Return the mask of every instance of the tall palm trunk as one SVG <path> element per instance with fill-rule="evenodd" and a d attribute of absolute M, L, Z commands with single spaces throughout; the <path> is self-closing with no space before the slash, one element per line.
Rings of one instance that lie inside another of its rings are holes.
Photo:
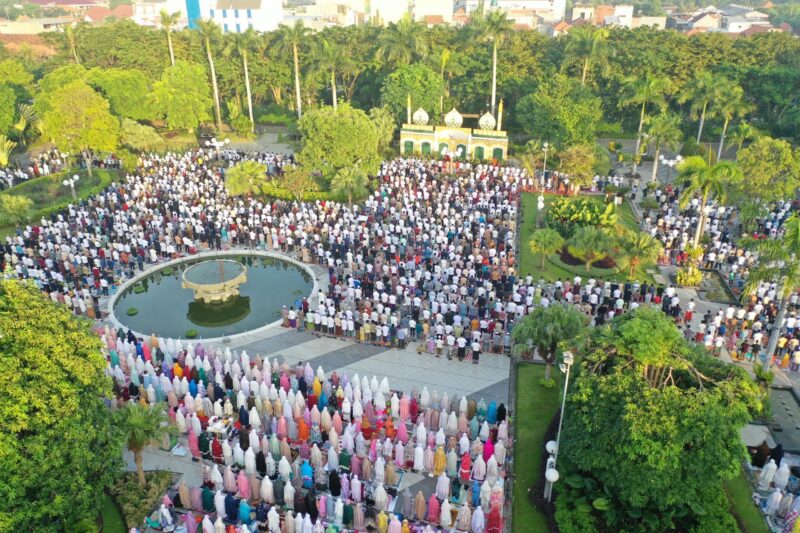
<path fill-rule="evenodd" d="M 175 67 L 175 61 L 173 43 L 172 44 L 171 33 L 169 29 L 170 28 L 166 28 L 166 33 L 168 45 L 169 54 L 170 58 L 171 66 Z"/>
<path fill-rule="evenodd" d="M 300 83 L 299 70 L 299 62 L 297 45 L 295 42 L 293 45 L 294 75 L 295 75 L 295 82 L 296 100 L 298 119 L 302 117 L 302 103 Z"/>
<path fill-rule="evenodd" d="M 657 174 L 659 162 L 659 158 L 660 150 L 657 143 L 654 154 L 653 167 L 651 178 L 651 182 L 657 182 Z"/>
<path fill-rule="evenodd" d="M 219 96 L 219 92 L 215 68 L 211 51 L 210 39 L 206 39 L 205 46 L 206 44 L 207 58 L 209 63 L 211 75 L 214 100 L 216 125 L 217 129 L 221 129 L 221 116 Z"/>
<path fill-rule="evenodd" d="M 697 139 L 698 144 L 700 143 L 701 139 L 702 132 L 704 127 L 705 118 L 707 109 L 708 102 L 704 102 L 702 110 L 700 117 Z"/>
<path fill-rule="evenodd" d="M 496 39 L 493 43 L 493 57 L 492 80 L 491 110 L 492 115 L 496 114 L 495 113 L 496 105 L 496 95 L 497 73 L 497 46 Z"/>
<path fill-rule="evenodd" d="M 331 72 L 331 80 L 332 100 L 332 104 L 334 111 L 337 111 L 337 107 L 338 103 L 336 83 L 335 76 L 335 72 L 333 69 Z"/>
<path fill-rule="evenodd" d="M 780 337 L 788 304 L 788 298 L 781 298 L 779 306 L 779 310 L 775 321 L 775 325 L 770 334 L 766 352 L 766 358 L 763 365 L 764 370 L 769 370 L 772 358 L 774 356 L 778 341 Z"/>
<path fill-rule="evenodd" d="M 693 244 L 695 247 L 699 246 L 699 242 L 702 235 L 705 223 L 705 207 L 707 203 L 708 197 L 708 193 L 704 192 L 699 210 L 698 223 L 693 240 Z"/>
<path fill-rule="evenodd" d="M 582 86 L 585 85 L 589 64 L 589 56 L 586 56 L 584 60 L 584 64 L 583 65 L 581 82 Z"/>
<path fill-rule="evenodd" d="M 643 126 L 645 116 L 646 104 L 646 100 L 642 105 L 640 116 L 640 120 L 637 132 L 637 138 L 636 142 L 634 155 L 633 168 L 632 173 L 635 174 L 637 169 L 638 165 L 637 161 L 639 156 L 639 152 L 641 145 Z"/>
<path fill-rule="evenodd" d="M 143 468 L 143 463 L 142 458 L 141 451 L 135 451 L 134 449 L 133 453 L 136 466 L 137 470 L 137 476 L 139 485 L 143 488 L 146 484 L 146 480 Z"/>
<path fill-rule="evenodd" d="M 246 90 L 248 106 L 248 110 L 250 122 L 250 131 L 255 132 L 254 123 L 253 108 L 251 88 L 249 74 L 248 62 L 247 55 L 247 51 L 243 49 L 242 55 L 245 78 Z"/>
<path fill-rule="evenodd" d="M 717 161 L 720 161 L 721 159 L 724 146 L 727 129 L 730 120 L 726 118 L 724 122 L 723 128 L 718 149 L 717 156 Z"/>

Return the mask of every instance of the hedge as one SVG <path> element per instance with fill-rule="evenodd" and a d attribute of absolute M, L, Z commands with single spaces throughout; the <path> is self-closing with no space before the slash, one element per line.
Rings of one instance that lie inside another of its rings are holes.
<path fill-rule="evenodd" d="M 119 507 L 128 528 L 139 527 L 160 502 L 163 495 L 172 483 L 172 473 L 168 471 L 145 472 L 146 484 L 143 488 L 138 483 L 136 472 L 129 472 L 122 475 L 119 481 L 109 488 L 109 492 Z"/>
<path fill-rule="evenodd" d="M 261 193 L 265 196 L 281 200 L 290 201 L 296 201 L 295 196 L 285 188 L 280 186 L 273 182 L 268 182 L 261 186 Z M 336 196 L 332 193 L 328 191 L 311 191 L 304 193 L 301 201 L 332 201 L 337 200 Z"/>

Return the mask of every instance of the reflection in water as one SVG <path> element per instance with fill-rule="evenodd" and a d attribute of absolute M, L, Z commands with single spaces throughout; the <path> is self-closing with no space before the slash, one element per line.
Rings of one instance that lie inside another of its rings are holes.
<path fill-rule="evenodd" d="M 250 314 L 250 297 L 244 297 L 240 296 L 221 303 L 207 303 L 196 301 L 189 303 L 187 317 L 193 324 L 205 327 L 219 327 L 234 324 L 240 321 Z"/>

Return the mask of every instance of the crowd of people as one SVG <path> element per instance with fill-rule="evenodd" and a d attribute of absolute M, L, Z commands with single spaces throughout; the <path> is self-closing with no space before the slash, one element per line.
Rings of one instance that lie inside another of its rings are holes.
<path fill-rule="evenodd" d="M 28 180 L 60 172 L 68 168 L 69 162 L 67 155 L 54 148 L 43 151 L 37 155 L 32 157 L 27 165 L 12 165 L 4 168 L 0 168 L 0 189 L 9 188 Z"/>
<path fill-rule="evenodd" d="M 322 335 L 336 335 L 389 346 L 402 346 L 418 340 L 418 351 L 478 363 L 482 353 L 510 353 L 512 326 L 537 306 L 560 302 L 581 306 L 598 324 L 642 304 L 657 304 L 686 327 L 686 334 L 718 353 L 724 346 L 737 357 L 755 358 L 764 345 L 776 313 L 774 286 L 765 285 L 754 297 L 715 316 L 694 316 L 695 301 L 681 301 L 674 286 L 576 278 L 547 283 L 517 273 L 517 208 L 520 191 L 537 187 L 542 179 L 517 168 L 447 161 L 399 159 L 384 162 L 377 176 L 374 189 L 362 203 L 268 201 L 229 196 L 224 185 L 224 168 L 250 157 L 265 164 L 271 177 L 279 176 L 294 157 L 268 153 L 252 154 L 231 150 L 195 149 L 182 154 L 142 155 L 137 170 L 100 193 L 7 238 L 1 249 L 2 268 L 11 268 L 18 277 L 31 279 L 54 300 L 72 307 L 79 314 L 101 318 L 100 298 L 150 264 L 207 249 L 249 247 L 280 251 L 323 266 L 328 272 L 328 282 L 314 298 L 284 309 L 284 323 Z M 659 206 L 645 215 L 642 227 L 664 244 L 663 262 L 678 265 L 684 262 L 698 222 L 699 201 L 693 200 L 685 210 L 678 207 L 679 190 L 667 185 L 652 192 Z M 702 265 L 720 270 L 737 292 L 741 288 L 756 257 L 737 245 L 733 211 L 721 205 L 707 209 Z M 779 236 L 782 223 L 798 205 L 778 202 L 756 227 L 764 239 Z M 793 326 L 782 339 L 780 358 L 789 355 L 792 369 L 800 362 Z M 543 181 L 552 190 L 569 188 L 568 177 L 552 172 Z M 597 177 L 592 190 L 622 185 L 621 177 Z M 795 294 L 787 324 L 796 323 L 797 299 Z"/>
<path fill-rule="evenodd" d="M 309 533 L 376 530 L 382 533 L 428 533 L 455 528 L 468 533 L 503 533 L 507 461 L 513 446 L 509 436 L 509 414 L 504 404 L 416 389 L 405 392 L 392 389 L 387 379 L 330 374 L 307 363 L 291 366 L 261 357 L 156 338 L 140 339 L 108 327 L 100 331 L 114 385 L 113 409 L 131 400 L 151 404 L 168 403 L 170 418 L 187 441 L 190 454 L 203 468 L 203 485 L 190 487 L 183 481 L 165 495 L 160 510 L 148 523 L 165 531 L 180 527 L 189 533 L 240 532 Z M 435 485 L 419 484 L 403 477 L 411 472 L 435 479 Z"/>

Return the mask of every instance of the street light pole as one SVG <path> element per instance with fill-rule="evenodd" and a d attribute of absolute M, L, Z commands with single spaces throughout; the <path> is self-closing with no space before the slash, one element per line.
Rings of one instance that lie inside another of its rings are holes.
<path fill-rule="evenodd" d="M 72 198 L 77 201 L 77 196 L 75 188 L 75 183 L 80 179 L 77 174 L 70 178 L 65 179 L 62 181 L 62 185 L 70 187 L 71 191 Z"/>
<path fill-rule="evenodd" d="M 553 484 L 559 479 L 559 474 L 556 468 L 557 464 L 558 453 L 560 448 L 560 435 L 562 427 L 567 392 L 571 367 L 574 361 L 574 355 L 569 351 L 563 352 L 563 361 L 559 369 L 566 374 L 558 428 L 557 432 L 556 441 L 549 441 L 546 445 L 546 451 L 551 454 L 547 461 L 547 465 L 545 473 L 546 480 L 544 494 L 545 499 L 549 502 L 551 501 Z"/>
<path fill-rule="evenodd" d="M 546 176 L 546 171 L 547 157 L 549 146 L 549 142 L 545 141 L 542 148 L 544 153 L 543 169 L 542 176 L 540 181 L 541 189 L 544 189 L 544 187 Z"/>

